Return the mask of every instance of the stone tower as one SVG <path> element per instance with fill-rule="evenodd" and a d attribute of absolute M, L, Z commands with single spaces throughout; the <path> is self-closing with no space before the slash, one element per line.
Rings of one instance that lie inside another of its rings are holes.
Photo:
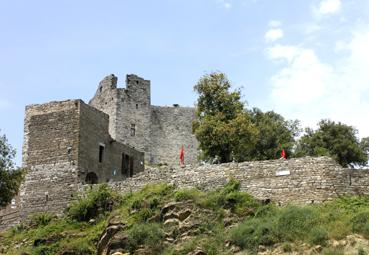
<path fill-rule="evenodd" d="M 197 160 L 197 151 L 198 143 L 195 137 L 192 133 L 192 122 L 195 118 L 195 108 L 189 107 L 181 107 L 177 105 L 171 107 L 151 106 L 151 82 L 132 74 L 126 76 L 126 88 L 117 88 L 117 77 L 112 74 L 107 76 L 100 82 L 95 95 L 89 102 L 92 106 L 106 113 L 110 116 L 110 122 L 109 131 L 112 137 L 118 141 L 129 145 L 141 151 L 145 152 L 145 161 L 156 164 L 161 163 L 175 165 L 179 163 L 179 152 L 182 145 L 185 147 L 185 164 L 195 164 Z"/>
<path fill-rule="evenodd" d="M 109 116 L 80 100 L 69 100 L 65 101 L 53 102 L 37 105 L 30 105 L 26 107 L 24 130 L 23 161 L 23 167 L 28 169 L 24 182 L 21 187 L 19 197 L 22 211 L 20 216 L 24 218 L 32 213 L 45 211 L 61 214 L 80 185 L 124 180 L 144 170 L 144 153 L 112 139 L 109 133 Z"/>

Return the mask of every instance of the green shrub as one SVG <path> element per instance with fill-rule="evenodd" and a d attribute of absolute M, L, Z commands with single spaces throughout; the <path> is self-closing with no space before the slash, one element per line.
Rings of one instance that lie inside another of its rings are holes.
<path fill-rule="evenodd" d="M 48 225 L 55 217 L 56 216 L 49 213 L 37 213 L 32 215 L 29 218 L 29 225 L 33 227 L 44 226 Z"/>
<path fill-rule="evenodd" d="M 309 240 L 311 244 L 316 245 L 326 246 L 327 244 L 328 238 L 328 234 L 326 230 L 321 227 L 316 227 L 312 229 L 309 234 Z"/>
<path fill-rule="evenodd" d="M 352 218 L 352 226 L 353 232 L 361 234 L 365 236 L 365 237 L 369 237 L 369 211 L 366 211 L 359 213 Z"/>
<path fill-rule="evenodd" d="M 225 194 L 224 198 L 223 207 L 227 209 L 231 209 L 231 211 L 242 215 L 254 213 L 254 210 L 260 206 L 260 203 L 255 200 L 252 196 L 246 193 L 237 191 L 232 191 L 229 193 Z"/>
<path fill-rule="evenodd" d="M 271 217 L 276 216 L 280 209 L 275 205 L 273 204 L 268 204 L 266 205 L 260 206 L 256 209 L 255 213 L 255 217 L 260 217 L 258 218 L 265 217 Z"/>
<path fill-rule="evenodd" d="M 182 189 L 175 192 L 174 197 L 176 201 L 182 201 L 191 200 L 196 201 L 201 195 L 201 191 L 195 188 L 191 189 Z"/>
<path fill-rule="evenodd" d="M 271 221 L 266 219 L 256 218 L 252 218 L 244 221 L 230 231 L 230 240 L 235 244 L 243 249 L 255 250 L 259 245 L 265 245 L 269 246 L 278 242 L 278 238 L 276 234 L 275 224 Z"/>
<path fill-rule="evenodd" d="M 68 215 L 73 219 L 79 221 L 87 221 L 100 215 L 101 214 L 111 211 L 113 208 L 114 200 L 117 200 L 117 196 L 113 192 L 106 184 L 102 184 L 104 185 L 99 185 L 94 187 L 88 191 L 81 197 L 78 198 L 78 200 L 74 201 L 67 210 Z"/>
<path fill-rule="evenodd" d="M 357 213 L 356 212 L 362 211 L 363 208 L 366 209 L 368 208 L 369 200 L 369 196 L 364 195 L 361 195 L 357 196 L 349 196 L 341 197 L 333 201 L 330 205 L 336 208 L 339 208 L 344 210 L 344 211 Z"/>
<path fill-rule="evenodd" d="M 136 218 L 138 222 L 145 222 L 150 218 L 153 216 L 153 211 L 149 208 L 145 208 L 141 209 L 141 210 L 137 212 L 137 214 Z"/>
<path fill-rule="evenodd" d="M 231 178 L 227 184 L 222 188 L 212 192 L 202 193 L 199 197 L 197 203 L 199 206 L 215 210 L 220 208 L 231 209 L 231 211 L 240 215 L 245 216 L 249 214 L 253 214 L 256 209 L 260 206 L 260 203 L 250 195 L 244 192 L 239 192 L 240 186 L 240 182 L 233 178 Z"/>
<path fill-rule="evenodd" d="M 277 217 L 276 227 L 278 230 L 279 236 L 286 241 L 303 240 L 307 235 L 318 219 L 318 214 L 310 208 L 304 207 L 288 206 L 288 207 L 281 209 Z"/>
<path fill-rule="evenodd" d="M 57 253 L 58 247 L 56 244 L 51 244 L 53 245 L 47 245 L 49 246 L 42 245 L 38 247 L 33 248 L 31 251 L 31 255 L 53 255 Z"/>
<path fill-rule="evenodd" d="M 130 252 L 133 252 L 135 250 L 141 245 L 149 246 L 153 251 L 160 251 L 162 247 L 162 241 L 165 235 L 163 230 L 159 224 L 155 223 L 145 223 L 143 224 L 136 224 L 132 226 L 132 228 L 128 230 L 128 247 Z"/>
<path fill-rule="evenodd" d="M 96 249 L 95 249 L 93 244 L 88 241 L 90 240 L 82 239 L 65 239 L 60 245 L 60 246 L 59 250 L 62 251 L 62 254 L 84 255 L 89 255 L 96 254 Z"/>
<path fill-rule="evenodd" d="M 223 192 L 227 194 L 228 193 L 230 193 L 235 191 L 239 191 L 240 189 L 240 181 L 239 181 L 236 179 L 232 177 L 231 177 L 224 187 L 223 188 Z"/>
<path fill-rule="evenodd" d="M 130 208 L 132 210 L 138 210 L 144 207 L 144 201 L 140 198 L 134 198 L 132 201 Z"/>
<path fill-rule="evenodd" d="M 10 235 L 13 236 L 17 234 L 21 233 L 26 230 L 26 226 L 22 223 L 18 224 L 10 228 Z"/>

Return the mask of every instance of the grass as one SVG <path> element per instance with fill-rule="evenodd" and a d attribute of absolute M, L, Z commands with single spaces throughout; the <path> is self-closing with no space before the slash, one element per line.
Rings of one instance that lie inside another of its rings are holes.
<path fill-rule="evenodd" d="M 79 221 L 88 221 L 91 219 L 108 212 L 112 211 L 114 204 L 119 203 L 119 196 L 114 193 L 106 184 L 102 184 L 104 185 L 99 185 L 92 188 L 78 197 L 76 201 L 72 202 L 70 206 L 67 211 L 68 216 L 72 219 Z"/>
<path fill-rule="evenodd" d="M 45 213 L 32 215 L 27 222 L 12 228 L 0 236 L 0 247 L 6 247 L 0 253 L 11 255 L 25 253 L 30 255 L 43 254 L 96 254 L 96 246 L 100 236 L 107 225 L 110 218 L 115 217 L 125 224 L 125 229 L 120 234 L 126 236 L 126 251 L 131 253 L 139 247 L 145 247 L 153 254 L 187 254 L 199 248 L 209 255 L 215 254 L 226 255 L 231 254 L 230 250 L 226 243 L 237 246 L 252 253 L 256 252 L 260 245 L 269 247 L 279 243 L 285 252 L 291 252 L 294 243 L 307 243 L 312 246 L 319 245 L 325 248 L 321 254 L 343 254 L 342 250 L 333 249 L 327 247 L 329 239 L 339 239 L 353 233 L 359 234 L 369 238 L 369 198 L 364 196 L 343 197 L 327 203 L 318 205 L 279 207 L 273 204 L 264 205 L 249 195 L 240 191 L 240 185 L 236 180 L 231 179 L 223 188 L 210 192 L 206 192 L 196 189 L 185 189 L 177 190 L 173 186 L 165 184 L 148 185 L 138 192 L 134 192 L 122 195 L 114 192 L 105 185 L 99 185 L 83 194 L 68 208 L 66 215 L 62 218 L 58 218 L 51 214 Z M 165 232 L 169 230 L 163 223 L 161 212 L 162 207 L 166 204 L 173 201 L 190 203 L 197 211 L 196 216 L 200 222 L 196 229 L 197 235 L 176 245 L 165 244 Z M 239 223 L 230 228 L 225 226 L 225 219 L 231 214 Z M 362 249 L 358 249 L 358 254 L 368 254 Z"/>

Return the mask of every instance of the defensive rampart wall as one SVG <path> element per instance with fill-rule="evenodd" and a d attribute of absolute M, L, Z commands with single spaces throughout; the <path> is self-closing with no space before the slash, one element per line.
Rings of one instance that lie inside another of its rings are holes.
<path fill-rule="evenodd" d="M 369 194 L 369 170 L 347 169 L 343 168 L 332 159 L 325 157 L 313 158 L 309 157 L 294 159 L 261 161 L 198 166 L 198 167 L 189 166 L 182 168 L 163 167 L 159 168 L 148 168 L 143 172 L 121 181 L 109 182 L 110 187 L 118 191 L 124 193 L 135 191 L 150 183 L 169 183 L 181 188 L 190 188 L 195 187 L 205 190 L 212 190 L 222 187 L 232 176 L 241 182 L 241 190 L 249 193 L 259 199 L 268 200 L 282 205 L 290 203 L 304 204 L 319 203 L 331 200 L 340 196 L 349 195 Z M 80 190 L 88 187 L 77 184 L 77 180 L 72 178 L 71 167 L 60 165 L 60 169 L 48 175 L 47 168 L 34 169 L 28 177 L 28 184 L 32 180 L 37 180 L 42 177 L 42 187 L 28 190 L 21 190 L 21 192 L 27 193 L 26 200 L 21 201 L 20 211 L 22 216 L 40 207 L 50 206 L 50 211 L 56 208 L 59 213 L 73 198 L 73 191 Z M 0 226 L 6 222 L 7 217 L 12 218 L 17 210 L 0 211 Z M 51 192 L 45 193 L 45 189 Z M 54 196 L 51 194 L 59 194 Z"/>
<path fill-rule="evenodd" d="M 313 157 L 307 157 L 298 159 L 282 160 L 277 160 L 261 161 L 212 165 L 205 165 L 194 168 L 190 167 L 173 169 L 166 167 L 160 169 L 156 168 L 150 168 L 134 177 L 121 182 L 110 183 L 113 188 L 122 192 L 126 192 L 138 190 L 148 183 L 158 183 L 163 182 L 170 183 L 182 188 L 188 188 L 195 187 L 207 190 L 212 190 L 222 187 L 232 176 L 241 182 L 241 190 L 245 191 L 259 199 L 270 200 L 280 204 L 293 203 L 305 204 L 306 203 L 318 203 L 330 200 L 342 195 L 359 194 L 369 194 L 369 170 L 351 170 L 343 168 L 332 159 L 325 157 L 311 158 Z"/>

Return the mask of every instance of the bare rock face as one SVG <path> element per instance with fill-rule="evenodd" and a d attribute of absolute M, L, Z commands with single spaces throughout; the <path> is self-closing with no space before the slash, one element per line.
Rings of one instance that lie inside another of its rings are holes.
<path fill-rule="evenodd" d="M 166 241 L 170 243 L 178 243 L 182 241 L 186 240 L 198 234 L 199 231 L 198 226 L 202 223 L 201 216 L 208 211 L 206 210 L 201 210 L 195 207 L 192 202 L 188 201 L 183 202 L 171 202 L 162 207 L 161 216 L 163 220 L 166 233 Z"/>
<path fill-rule="evenodd" d="M 164 246 L 167 245 L 174 245 L 180 247 L 182 243 L 197 236 L 205 231 L 201 226 L 204 225 L 204 220 L 215 221 L 217 216 L 213 211 L 206 209 L 197 207 L 192 201 L 183 201 L 181 202 L 170 202 L 161 207 L 161 209 L 159 213 L 148 220 L 148 222 L 162 222 L 165 233 L 165 237 L 162 241 Z M 124 255 L 128 254 L 141 255 L 149 255 L 154 254 L 151 248 L 145 246 L 141 246 L 131 253 L 128 253 L 128 244 L 129 238 L 125 231 L 129 227 L 118 217 L 112 217 L 109 221 L 108 225 L 102 233 L 97 246 L 97 255 Z M 204 251 L 198 248 L 188 254 L 189 255 L 207 255 Z M 226 216 L 229 221 L 234 223 L 234 215 L 230 212 L 226 212 Z"/>
<path fill-rule="evenodd" d="M 120 253 L 124 254 L 126 253 L 122 253 L 124 247 L 127 242 L 127 236 L 126 236 L 119 231 L 126 229 L 126 224 L 121 222 L 118 217 L 114 217 L 109 220 L 109 224 L 108 225 L 102 234 L 99 240 L 97 247 L 97 254 L 100 255 L 107 255 L 116 254 L 116 255 Z"/>

